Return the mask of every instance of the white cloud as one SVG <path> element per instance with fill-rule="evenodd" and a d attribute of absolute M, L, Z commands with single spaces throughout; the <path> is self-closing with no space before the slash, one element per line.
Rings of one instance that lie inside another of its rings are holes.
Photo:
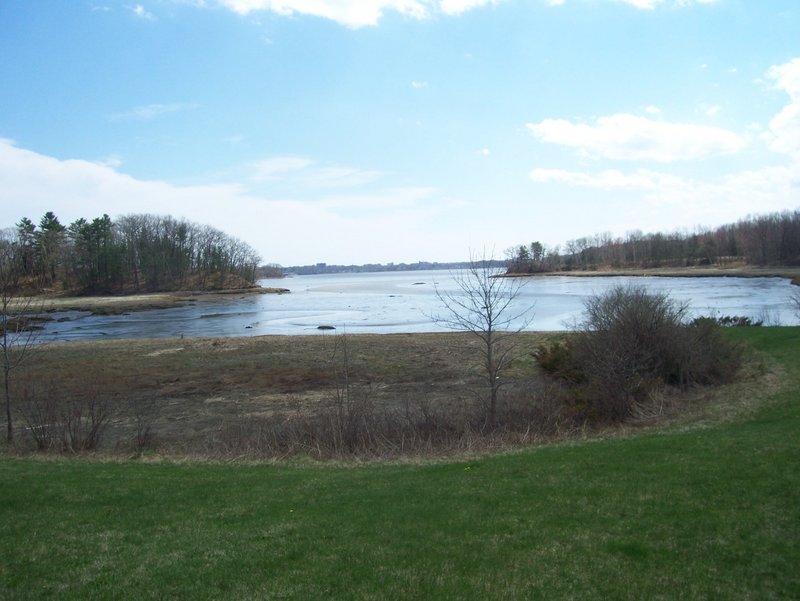
<path fill-rule="evenodd" d="M 155 16 L 144 8 L 141 4 L 137 4 L 134 6 L 129 8 L 137 17 L 142 19 L 149 20 L 155 20 Z"/>
<path fill-rule="evenodd" d="M 247 15 L 254 12 L 267 11 L 286 16 L 297 14 L 328 19 L 349 27 L 356 28 L 376 25 L 386 12 L 393 12 L 416 19 L 424 19 L 438 14 L 452 16 L 460 15 L 468 11 L 491 5 L 496 5 L 506 0 L 215 0 L 218 4 L 241 15 Z M 641 10 L 652 10 L 666 3 L 680 7 L 712 3 L 719 0 L 606 0 L 616 2 L 622 2 Z M 565 0 L 544 0 L 548 6 L 560 6 L 565 4 Z"/>
<path fill-rule="evenodd" d="M 619 114 L 598 118 L 594 125 L 574 123 L 561 119 L 547 119 L 541 122 L 527 125 L 531 132 L 542 141 L 572 147 L 604 158 L 618 160 L 651 160 L 661 162 L 706 159 L 714 156 L 734 153 L 745 147 L 745 140 L 737 134 L 718 128 L 699 125 L 661 122 L 629 114 Z"/>
<path fill-rule="evenodd" d="M 264 181 L 273 180 L 292 172 L 304 170 L 313 164 L 312 160 L 300 157 L 277 157 L 252 162 L 248 164 L 248 169 L 250 173 L 250 179 L 254 181 Z"/>
<path fill-rule="evenodd" d="M 793 102 L 800 102 L 800 58 L 794 58 L 790 62 L 772 67 L 768 70 L 767 77 L 775 82 L 775 87 L 784 91 L 788 94 Z"/>
<path fill-rule="evenodd" d="M 412 81 L 411 84 L 412 88 L 416 89 L 420 89 L 427 88 L 429 84 L 427 83 L 429 82 L 421 81 Z"/>
<path fill-rule="evenodd" d="M 168 104 L 152 103 L 154 104 L 142 105 L 134 108 L 128 111 L 114 114 L 109 117 L 113 120 L 125 120 L 129 119 L 140 120 L 149 120 L 167 114 L 196 109 L 199 105 L 191 103 L 166 103 Z"/>
<path fill-rule="evenodd" d="M 767 75 L 776 88 L 786 92 L 792 101 L 770 122 L 769 130 L 761 133 L 773 150 L 786 154 L 795 159 L 789 163 L 705 178 L 693 178 L 651 169 L 584 171 L 538 168 L 529 173 L 530 179 L 538 184 L 561 186 L 567 189 L 590 189 L 597 205 L 606 206 L 617 202 L 614 220 L 623 211 L 627 222 L 624 227 L 641 227 L 642 223 L 660 223 L 658 229 L 716 224 L 733 221 L 755 211 L 770 212 L 796 208 L 800 195 L 800 73 L 800 58 L 770 69 Z M 648 158 L 666 162 L 683 158 L 699 159 L 736 151 L 745 144 L 742 138 L 724 130 L 692 125 L 660 123 L 624 114 L 598 119 L 594 125 L 578 125 L 559 120 L 550 120 L 528 126 L 541 139 L 589 151 L 606 158 L 627 159 Z M 614 222 L 598 210 L 596 228 L 617 228 Z M 714 106 L 705 110 L 709 116 L 717 115 L 721 107 Z M 756 123 L 747 128 L 756 135 L 763 131 Z M 568 193 L 559 189 L 559 196 Z"/>
<path fill-rule="evenodd" d="M 320 166 L 310 158 L 289 156 L 290 157 L 276 157 L 250 162 L 245 167 L 245 176 L 248 181 L 258 183 L 282 180 L 291 182 L 296 187 L 321 189 L 328 188 L 357 187 L 375 182 L 382 176 L 381 172 L 338 166 Z"/>
<path fill-rule="evenodd" d="M 712 117 L 716 116 L 720 111 L 721 109 L 722 108 L 718 105 L 714 105 L 716 106 L 709 107 L 705 112 L 707 116 Z"/>
<path fill-rule="evenodd" d="M 617 170 L 606 170 L 596 174 L 590 174 L 558 169 L 535 169 L 529 174 L 532 180 L 539 183 L 560 183 L 580 187 L 608 190 L 628 189 L 637 190 L 655 190 L 669 186 L 674 188 L 681 185 L 681 178 L 649 170 L 638 170 L 633 173 L 627 174 Z"/>
<path fill-rule="evenodd" d="M 666 0 L 621 0 L 625 3 L 642 10 L 652 10 L 660 6 L 667 3 Z M 679 7 L 690 7 L 697 4 L 712 4 L 721 0 L 674 0 L 673 5 Z"/>
<path fill-rule="evenodd" d="M 369 192 L 331 195 L 324 192 L 312 197 L 277 198 L 264 194 L 252 194 L 241 185 L 211 185 L 177 186 L 162 181 L 140 180 L 120 172 L 110 165 L 81 160 L 62 160 L 17 147 L 11 140 L 0 139 L 0 179 L 3 183 L 4 225 L 10 226 L 25 215 L 35 220 L 52 209 L 65 225 L 81 217 L 90 219 L 107 213 L 113 217 L 131 213 L 169 214 L 216 227 L 251 244 L 265 260 L 293 264 L 313 263 L 320 261 L 347 263 L 430 260 L 449 260 L 441 255 L 441 249 L 451 247 L 462 251 L 466 246 L 460 232 L 443 232 L 440 227 L 443 208 L 434 189 L 415 187 L 374 189 Z M 304 169 L 287 162 L 265 165 L 268 171 Z M 323 171 L 322 175 L 337 180 L 349 175 Z M 398 232 L 402 232 L 403 244 L 398 244 Z"/>
<path fill-rule="evenodd" d="M 763 137 L 769 144 L 773 151 L 789 155 L 796 161 L 800 161 L 800 58 L 795 58 L 787 63 L 771 67 L 766 76 L 773 81 L 776 88 L 784 91 L 789 95 L 790 101 L 771 121 L 769 125 L 769 131 L 764 133 Z"/>
<path fill-rule="evenodd" d="M 440 0 L 439 4 L 439 8 L 444 14 L 453 15 L 457 15 L 472 9 L 484 6 L 490 4 L 496 4 L 498 0 Z"/>
<path fill-rule="evenodd" d="M 656 115 L 660 115 L 662 111 L 661 110 L 660 108 L 656 106 L 652 105 L 648 106 L 644 109 L 646 113 Z"/>
<path fill-rule="evenodd" d="M 430 3 L 426 0 L 219 0 L 222 5 L 243 16 L 256 11 L 269 11 L 282 15 L 292 15 L 296 13 L 329 19 L 353 28 L 375 25 L 387 10 L 420 19 L 428 16 Z"/>
<path fill-rule="evenodd" d="M 639 9 L 647 10 L 651 10 L 655 8 L 659 5 L 663 3 L 663 0 L 622 0 L 627 4 Z"/>
<path fill-rule="evenodd" d="M 533 169 L 528 176 L 536 183 L 549 184 L 561 184 L 570 187 L 587 188 L 611 193 L 611 197 L 629 191 L 641 211 L 663 210 L 664 229 L 671 227 L 689 227 L 702 223 L 706 224 L 733 221 L 753 212 L 756 207 L 759 212 L 779 211 L 796 206 L 800 184 L 800 180 L 796 170 L 788 166 L 781 166 L 730 174 L 712 180 L 704 181 L 651 170 L 638 170 L 629 173 L 613 170 L 589 173 L 555 169 Z M 650 214 L 648 220 L 653 222 L 656 214 Z"/>
<path fill-rule="evenodd" d="M 653 10 L 663 5 L 669 5 L 679 7 L 690 7 L 699 4 L 712 4 L 721 0 L 717 0 L 642 0 L 617 0 L 638 9 L 643 10 Z M 548 3 L 552 3 L 552 0 L 549 0 Z"/>
<path fill-rule="evenodd" d="M 427 18 L 434 14 L 459 15 L 470 10 L 497 3 L 502 0 L 217 0 L 221 5 L 243 16 L 255 11 L 269 11 L 283 15 L 299 14 L 329 19 L 353 28 L 376 25 L 385 13 L 391 11 L 417 19 Z"/>
<path fill-rule="evenodd" d="M 490 155 L 490 150 L 487 148 L 483 148 L 480 152 L 481 155 L 485 157 L 491 156 Z"/>

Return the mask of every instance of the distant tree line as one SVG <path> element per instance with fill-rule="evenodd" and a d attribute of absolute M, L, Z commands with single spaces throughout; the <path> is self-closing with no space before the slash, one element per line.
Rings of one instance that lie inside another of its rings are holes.
<path fill-rule="evenodd" d="M 682 232 L 645 234 L 640 231 L 629 232 L 624 238 L 605 233 L 569 241 L 562 247 L 549 248 L 538 242 L 510 248 L 506 252 L 509 273 L 532 273 L 553 271 L 592 270 L 603 268 L 646 268 L 741 264 L 761 266 L 787 266 L 800 265 L 800 210 L 796 210 L 746 218 L 737 223 L 691 233 Z"/>
<path fill-rule="evenodd" d="M 136 214 L 121 216 L 114 221 L 107 215 L 89 220 L 81 218 L 68 225 L 62 224 L 53 212 L 46 212 L 37 225 L 25 216 L 0 242 L 14 250 L 15 260 L 21 275 L 20 281 L 33 290 L 59 289 L 73 293 L 87 294 L 164 291 L 186 289 L 210 289 L 254 284 L 260 257 L 249 245 L 214 228 L 167 216 Z"/>
<path fill-rule="evenodd" d="M 299 275 L 345 273 L 378 272 L 420 271 L 429 270 L 452 270 L 467 269 L 473 264 L 469 261 L 457 262 L 433 262 L 422 261 L 414 263 L 396 263 L 352 265 L 336 265 L 323 263 L 312 265 L 285 267 L 284 272 Z M 492 260 L 487 263 L 490 267 L 506 268 L 506 260 Z"/>

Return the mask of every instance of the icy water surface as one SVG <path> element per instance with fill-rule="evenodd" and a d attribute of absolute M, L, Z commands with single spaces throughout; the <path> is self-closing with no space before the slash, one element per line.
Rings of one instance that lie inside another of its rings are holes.
<path fill-rule="evenodd" d="M 319 326 L 334 326 L 337 332 L 360 333 L 403 333 L 443 331 L 429 316 L 444 311 L 434 289 L 455 290 L 456 286 L 450 271 L 418 271 L 412 272 L 344 274 L 299 276 L 278 280 L 261 280 L 261 285 L 289 288 L 292 293 L 281 295 L 249 295 L 193 304 L 177 308 L 136 312 L 118 316 L 96 316 L 75 312 L 56 315 L 69 320 L 48 323 L 41 337 L 42 341 L 83 339 L 164 337 L 169 336 L 240 336 L 320 333 Z M 581 317 L 584 298 L 619 284 L 639 284 L 660 292 L 668 292 L 677 302 L 688 301 L 694 315 L 742 315 L 765 320 L 772 325 L 796 325 L 798 321 L 789 302 L 793 289 L 788 280 L 777 278 L 679 278 L 574 277 L 529 278 L 518 300 L 519 308 L 531 306 L 529 330 L 549 331 L 562 330 Z"/>

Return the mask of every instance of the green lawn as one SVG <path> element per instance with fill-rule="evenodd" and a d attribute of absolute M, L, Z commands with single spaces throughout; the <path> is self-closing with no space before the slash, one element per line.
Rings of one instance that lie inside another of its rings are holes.
<path fill-rule="evenodd" d="M 800 328 L 763 328 L 732 332 L 781 363 L 787 372 L 785 389 L 748 416 L 709 427 L 652 432 L 625 438 L 557 445 L 473 461 L 426 465 L 310 466 L 108 463 L 79 460 L 2 459 L 0 466 L 0 599 L 581 599 L 798 599 L 800 588 Z"/>

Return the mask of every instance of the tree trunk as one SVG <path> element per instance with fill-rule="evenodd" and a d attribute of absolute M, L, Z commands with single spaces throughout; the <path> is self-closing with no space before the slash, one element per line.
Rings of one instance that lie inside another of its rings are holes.
<path fill-rule="evenodd" d="M 9 377 L 10 367 L 9 358 L 7 355 L 7 350 L 4 346 L 4 363 L 3 367 L 4 379 L 4 388 L 7 423 L 7 440 L 10 444 L 13 440 L 13 424 L 12 420 L 10 396 Z M 3 336 L 5 340 L 6 336 L 4 332 Z"/>

